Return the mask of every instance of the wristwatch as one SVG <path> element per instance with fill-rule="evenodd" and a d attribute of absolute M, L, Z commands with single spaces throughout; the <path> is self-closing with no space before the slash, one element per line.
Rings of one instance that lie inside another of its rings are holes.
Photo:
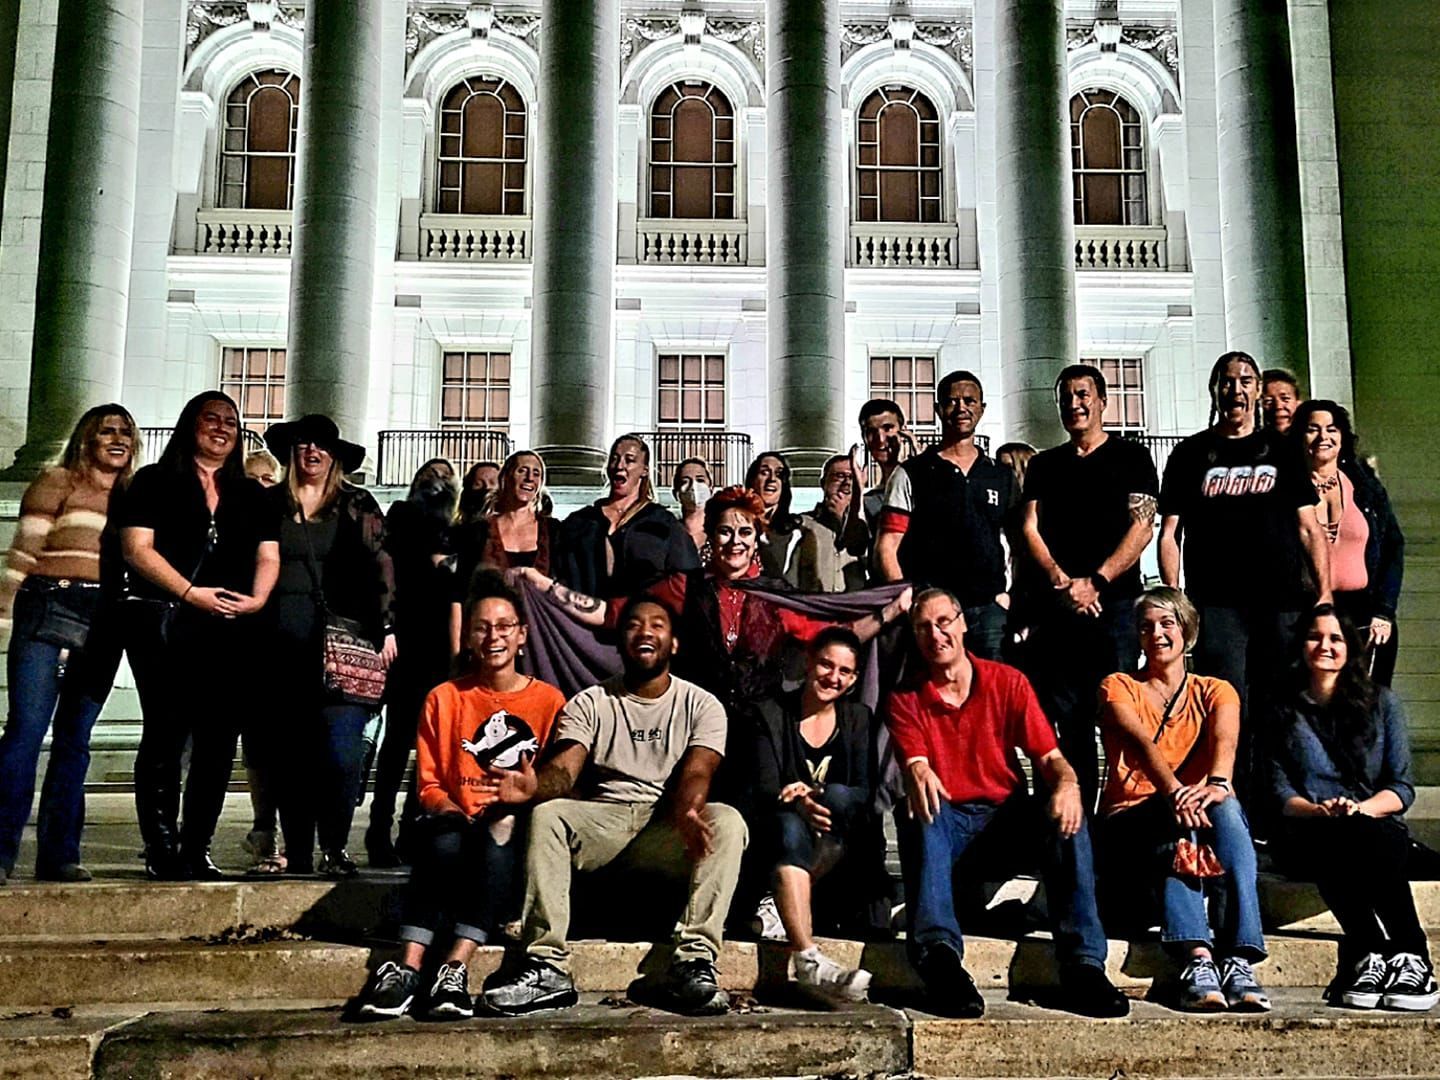
<path fill-rule="evenodd" d="M 1109 580 L 1098 569 L 1089 575 L 1092 584 L 1098 591 L 1103 589 L 1111 584 Z"/>

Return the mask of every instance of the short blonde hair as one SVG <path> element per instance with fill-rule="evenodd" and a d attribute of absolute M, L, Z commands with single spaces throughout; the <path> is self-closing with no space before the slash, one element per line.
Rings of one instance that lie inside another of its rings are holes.
<path fill-rule="evenodd" d="M 1137 617 L 1147 609 L 1157 609 L 1170 612 L 1179 624 L 1182 631 L 1186 653 L 1192 650 L 1198 638 L 1200 619 L 1197 609 L 1181 589 L 1161 585 L 1147 590 L 1135 600 L 1134 609 Z"/>

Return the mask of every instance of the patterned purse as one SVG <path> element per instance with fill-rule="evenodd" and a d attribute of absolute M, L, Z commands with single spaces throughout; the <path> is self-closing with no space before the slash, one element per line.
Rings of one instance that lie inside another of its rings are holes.
<path fill-rule="evenodd" d="M 298 508 L 298 514 L 308 553 L 308 568 L 314 584 L 313 598 L 324 626 L 322 679 L 326 695 L 332 700 L 372 709 L 380 707 L 386 684 L 387 672 L 385 661 L 360 621 L 330 611 L 324 597 L 322 579 L 311 542 L 303 508 Z"/>

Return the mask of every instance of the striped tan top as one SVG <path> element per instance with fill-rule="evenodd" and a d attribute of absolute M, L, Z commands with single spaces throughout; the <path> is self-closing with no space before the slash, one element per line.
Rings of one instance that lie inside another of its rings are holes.
<path fill-rule="evenodd" d="M 21 503 L 20 517 L 0 585 L 0 621 L 8 625 L 15 595 L 25 578 L 33 574 L 51 578 L 99 582 L 101 535 L 106 523 L 110 493 L 60 467 L 52 467 L 28 486 Z"/>

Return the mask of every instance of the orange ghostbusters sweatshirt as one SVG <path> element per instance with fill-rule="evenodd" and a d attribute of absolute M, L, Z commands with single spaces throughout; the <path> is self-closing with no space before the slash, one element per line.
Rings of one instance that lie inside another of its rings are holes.
<path fill-rule="evenodd" d="M 425 812 L 435 814 L 457 810 L 472 817 L 496 800 L 481 785 L 487 769 L 511 769 L 519 767 L 522 755 L 539 753 L 566 698 L 557 688 L 534 678 L 520 690 L 501 694 L 483 687 L 475 676 L 466 676 L 437 685 L 426 698 L 418 728 L 417 741 L 418 798 Z"/>

